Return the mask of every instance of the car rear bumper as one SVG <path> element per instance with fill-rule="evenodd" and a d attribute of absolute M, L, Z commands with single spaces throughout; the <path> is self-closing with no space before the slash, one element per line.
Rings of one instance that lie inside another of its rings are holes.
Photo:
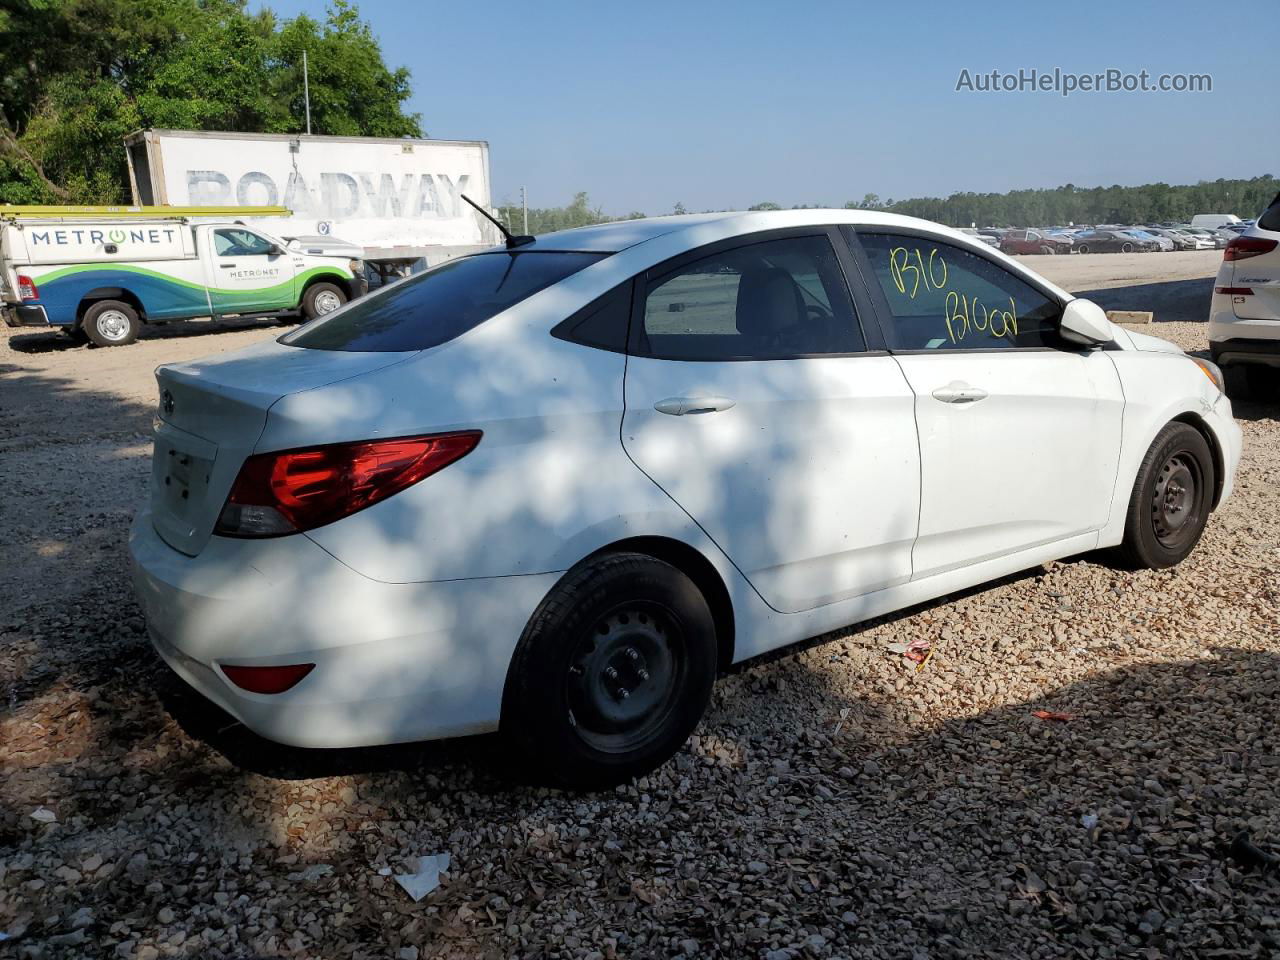
<path fill-rule="evenodd" d="M 348 747 L 407 742 L 497 730 L 507 667 L 524 625 L 559 574 L 402 584 L 381 583 L 355 573 L 303 535 L 255 542 L 214 537 L 196 558 L 172 550 L 155 532 L 147 509 L 137 516 L 130 534 L 135 586 L 154 646 L 169 666 L 194 688 L 265 738 L 298 747 Z M 221 665 L 269 666 L 299 663 L 317 664 L 298 685 L 279 695 L 254 694 L 232 685 Z"/>
<path fill-rule="evenodd" d="M 1243 319 L 1236 316 L 1229 295 L 1215 293 L 1212 300 L 1208 333 L 1211 352 L 1216 362 L 1222 365 L 1241 363 L 1280 365 L 1280 320 L 1258 319 Z"/>
<path fill-rule="evenodd" d="M 19 304 L 4 303 L 0 308 L 5 324 L 10 327 L 31 326 L 49 326 L 49 320 L 43 305 Z"/>

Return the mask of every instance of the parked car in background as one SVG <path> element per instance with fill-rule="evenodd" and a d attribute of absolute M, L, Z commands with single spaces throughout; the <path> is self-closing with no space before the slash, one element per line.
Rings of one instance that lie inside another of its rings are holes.
<path fill-rule="evenodd" d="M 1216 368 L 1167 342 L 1113 325 L 1102 311 L 967 235 L 913 218 L 863 211 L 800 210 L 679 216 L 604 224 L 540 236 L 448 262 L 360 299 L 283 337 L 200 361 L 159 366 L 151 497 L 130 530 L 135 585 L 156 651 L 184 680 L 262 736 L 301 747 L 351 747 L 497 731 L 516 770 L 563 786 L 600 788 L 646 773 L 673 756 L 700 721 L 720 669 L 770 650 L 1057 559 L 1109 547 L 1135 567 L 1170 568 L 1193 551 L 1212 512 L 1231 495 L 1242 439 Z"/>
<path fill-rule="evenodd" d="M 1142 228 L 1130 228 L 1122 232 L 1135 237 L 1141 240 L 1153 242 L 1157 245 L 1157 250 L 1165 252 L 1169 252 L 1175 249 L 1175 245 L 1172 239 L 1152 233 Z"/>
<path fill-rule="evenodd" d="M 1155 239 L 1145 240 L 1118 229 L 1098 229 L 1087 231 L 1077 236 L 1075 250 L 1080 254 L 1114 252 L 1127 253 L 1141 251 L 1145 252 L 1156 251 L 1159 247 Z"/>
<path fill-rule="evenodd" d="M 1280 383 L 1280 197 L 1279 193 L 1268 209 L 1253 226 L 1231 241 L 1225 249 L 1211 301 L 1209 324 L 1210 350 L 1215 362 L 1225 366 L 1244 366 L 1251 390 L 1258 392 L 1275 392 Z"/>
<path fill-rule="evenodd" d="M 1210 249 L 1214 248 L 1213 242 L 1205 238 L 1192 235 L 1175 229 L 1160 227 L 1147 227 L 1145 231 L 1168 239 L 1172 241 L 1176 250 L 1187 250 Z"/>
<path fill-rule="evenodd" d="M 993 247 L 999 247 L 999 242 L 996 237 L 985 234 L 974 228 L 959 228 L 960 232 L 972 237 L 977 240 Z"/>
<path fill-rule="evenodd" d="M 1073 244 L 1069 237 L 1055 236 L 1043 231 L 1034 229 L 1014 229 L 1006 232 L 999 240 L 999 249 L 1008 254 L 1070 254 Z"/>
<path fill-rule="evenodd" d="M 1204 238 L 1214 245 L 1214 249 L 1224 249 L 1233 237 L 1231 233 L 1226 233 L 1213 229 L 1189 226 L 1182 229 L 1189 234 Z"/>

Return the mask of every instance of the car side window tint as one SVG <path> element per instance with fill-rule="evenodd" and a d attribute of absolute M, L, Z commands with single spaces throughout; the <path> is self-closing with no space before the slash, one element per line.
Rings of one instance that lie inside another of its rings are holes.
<path fill-rule="evenodd" d="M 862 352 L 866 350 L 845 280 L 827 236 L 785 238 L 740 246 L 688 263 L 674 270 L 648 279 L 640 328 L 633 349 L 636 353 L 659 358 L 685 360 L 769 359 Z"/>
<path fill-rule="evenodd" d="M 551 332 L 555 337 L 599 349 L 617 352 L 626 352 L 626 347 L 633 286 L 632 281 L 620 285 L 558 324 Z"/>
<path fill-rule="evenodd" d="M 889 307 L 888 327 L 885 331 L 891 350 L 986 350 L 1068 346 L 1057 333 L 1061 306 L 996 263 L 962 248 L 926 237 L 895 234 L 858 232 L 858 237 Z"/>

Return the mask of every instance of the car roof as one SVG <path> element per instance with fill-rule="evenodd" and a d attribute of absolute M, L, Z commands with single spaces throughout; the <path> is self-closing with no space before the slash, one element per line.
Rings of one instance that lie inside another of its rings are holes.
<path fill-rule="evenodd" d="M 616 253 L 645 242 L 712 224 L 722 224 L 731 234 L 743 234 L 790 227 L 838 225 L 914 228 L 949 234 L 974 243 L 972 236 L 939 224 L 907 216 L 855 209 L 807 209 L 771 211 L 743 211 L 670 216 L 611 222 L 570 229 L 542 235 L 522 249 L 548 251 L 574 251 Z"/>

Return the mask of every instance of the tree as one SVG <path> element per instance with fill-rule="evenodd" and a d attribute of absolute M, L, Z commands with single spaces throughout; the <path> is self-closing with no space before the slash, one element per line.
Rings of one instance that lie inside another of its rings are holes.
<path fill-rule="evenodd" d="M 774 211 L 782 209 L 780 205 L 772 202 L 762 202 L 749 207 L 748 210 L 753 212 L 758 211 Z"/>
<path fill-rule="evenodd" d="M 419 117 L 402 109 L 410 94 L 408 71 L 388 68 L 370 28 L 347 0 L 333 0 L 323 24 L 304 15 L 281 24 L 269 10 L 249 13 L 246 0 L 8 0 L 14 11 L 0 14 L 0 202 L 118 202 L 128 198 L 123 136 L 144 127 L 262 132 L 300 132 L 305 128 L 301 58 L 304 48 L 309 58 L 313 133 L 375 136 L 422 136 Z"/>

